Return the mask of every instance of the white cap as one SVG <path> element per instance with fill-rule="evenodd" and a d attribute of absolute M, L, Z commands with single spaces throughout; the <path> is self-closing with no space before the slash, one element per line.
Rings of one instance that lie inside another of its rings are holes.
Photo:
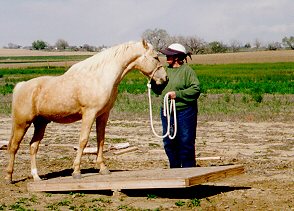
<path fill-rule="evenodd" d="M 169 46 L 167 47 L 170 49 L 178 51 L 183 53 L 186 54 L 187 52 L 184 46 L 178 43 L 174 43 Z"/>
<path fill-rule="evenodd" d="M 184 46 L 178 43 L 174 43 L 169 46 L 168 47 L 168 48 L 161 50 L 159 51 L 165 55 L 170 56 L 182 54 L 187 55 L 187 52 Z"/>

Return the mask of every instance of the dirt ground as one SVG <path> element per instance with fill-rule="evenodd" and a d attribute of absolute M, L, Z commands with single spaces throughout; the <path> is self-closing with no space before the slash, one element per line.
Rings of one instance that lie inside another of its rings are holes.
<path fill-rule="evenodd" d="M 0 157 L 2 173 L 0 179 L 0 210 L 150 210 L 294 210 L 294 122 L 224 122 L 210 121 L 206 122 L 200 120 L 198 125 L 196 153 L 197 157 L 216 156 L 221 156 L 221 160 L 199 161 L 197 166 L 207 166 L 237 164 L 244 165 L 246 172 L 241 175 L 189 188 L 162 189 L 124 190 L 117 196 L 113 196 L 111 191 L 71 192 L 33 193 L 27 191 L 27 183 L 33 181 L 30 177 L 29 143 L 33 130 L 32 126 L 28 131 L 17 155 L 14 176 L 13 174 L 14 184 L 4 184 L 4 173 L 7 162 L 7 155 L 6 150 L 0 150 Z M 150 128 L 148 119 L 140 119 L 128 121 L 111 118 L 108 124 L 106 134 L 107 141 L 106 146 L 120 142 L 127 142 L 132 146 L 137 146 L 138 150 L 120 155 L 115 155 L 111 150 L 105 153 L 106 162 L 111 170 L 129 170 L 163 168 L 168 168 L 167 159 L 163 150 L 161 140 L 153 135 Z M 47 128 L 45 136 L 41 144 L 37 158 L 39 174 L 44 178 L 70 175 L 72 163 L 75 155 L 74 145 L 77 145 L 80 122 L 65 125 L 50 123 Z M 8 140 L 10 135 L 11 119 L 3 115 L 0 119 L 0 141 Z M 84 155 L 82 162 L 83 172 L 93 170 L 95 155 Z M 95 146 L 95 132 L 92 130 L 89 146 Z M 160 122 L 155 122 L 156 129 L 160 129 Z"/>

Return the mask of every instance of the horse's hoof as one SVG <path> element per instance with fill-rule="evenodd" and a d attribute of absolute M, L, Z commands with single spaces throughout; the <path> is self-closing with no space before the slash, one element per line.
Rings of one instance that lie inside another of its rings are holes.
<path fill-rule="evenodd" d="M 82 178 L 81 173 L 73 173 L 72 175 L 73 179 L 81 179 Z"/>
<path fill-rule="evenodd" d="M 107 168 L 102 170 L 100 168 L 99 173 L 99 174 L 103 175 L 107 175 L 111 173 Z"/>
<path fill-rule="evenodd" d="M 5 184 L 12 184 L 13 183 L 12 180 L 12 176 L 9 174 L 7 174 L 4 179 L 5 180 Z"/>
<path fill-rule="evenodd" d="M 42 179 L 38 177 L 39 178 L 33 178 L 34 182 L 38 182 L 43 180 Z"/>
<path fill-rule="evenodd" d="M 37 175 L 32 175 L 34 183 L 35 182 L 38 182 L 43 180 Z M 31 178 L 30 176 L 29 178 Z"/>
<path fill-rule="evenodd" d="M 5 179 L 5 184 L 13 184 L 13 181 L 10 179 Z"/>

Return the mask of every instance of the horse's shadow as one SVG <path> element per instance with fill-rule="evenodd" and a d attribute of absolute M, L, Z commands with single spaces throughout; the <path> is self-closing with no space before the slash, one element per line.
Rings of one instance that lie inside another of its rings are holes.
<path fill-rule="evenodd" d="M 72 175 L 73 169 L 65 169 L 58 171 L 54 172 L 46 173 L 48 174 L 39 175 L 42 180 L 46 180 L 61 177 L 65 177 L 70 176 Z M 99 169 L 91 168 L 87 169 L 81 169 L 81 174 L 94 173 L 99 173 Z M 13 181 L 13 185 L 14 184 L 21 182 L 24 182 L 33 178 L 30 176 L 28 177 L 16 180 Z"/>
<path fill-rule="evenodd" d="M 191 199 L 195 198 L 200 199 L 205 198 L 216 195 L 222 193 L 229 192 L 237 190 L 244 190 L 252 188 L 250 187 L 234 186 L 230 186 L 200 185 L 190 187 L 182 188 L 167 188 L 145 189 L 125 189 L 120 191 L 127 196 L 132 197 L 149 197 L 155 196 L 160 198 L 181 199 Z M 59 177 L 71 176 L 73 169 L 65 169 L 60 171 L 48 173 L 40 176 L 43 180 Z M 86 194 L 98 194 L 111 196 L 114 192 L 110 190 L 97 190 L 95 191 L 82 191 L 82 192 Z M 81 172 L 83 174 L 94 173 L 98 173 L 99 170 L 92 168 L 87 169 L 82 169 Z M 111 172 L 123 171 L 121 170 L 112 170 Z M 81 191 L 71 191 L 71 192 L 80 193 Z M 57 193 L 56 191 L 51 193 Z"/>

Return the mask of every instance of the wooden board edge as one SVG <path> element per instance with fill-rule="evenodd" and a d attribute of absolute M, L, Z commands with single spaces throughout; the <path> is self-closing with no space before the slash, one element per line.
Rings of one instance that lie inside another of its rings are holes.
<path fill-rule="evenodd" d="M 226 178 L 239 175 L 244 173 L 245 171 L 244 167 L 243 165 L 239 165 L 237 166 L 232 166 L 232 168 L 228 168 L 213 172 L 209 173 L 205 173 L 205 174 L 190 178 L 187 179 L 187 186 L 192 186 L 209 182 L 212 182 L 217 180 Z"/>
<path fill-rule="evenodd" d="M 175 178 L 176 179 L 160 180 L 155 179 L 153 180 L 144 180 L 136 181 L 138 180 L 120 181 L 110 181 L 106 182 L 104 181 L 100 182 L 86 181 L 80 181 L 79 183 L 65 182 L 61 185 L 58 183 L 46 183 L 46 181 L 36 182 L 31 182 L 27 184 L 27 190 L 30 192 L 59 192 L 66 191 L 89 190 L 108 190 L 119 189 L 117 190 L 126 189 L 145 189 L 168 188 L 181 188 L 186 187 L 186 183 L 185 179 L 181 179 Z"/>

